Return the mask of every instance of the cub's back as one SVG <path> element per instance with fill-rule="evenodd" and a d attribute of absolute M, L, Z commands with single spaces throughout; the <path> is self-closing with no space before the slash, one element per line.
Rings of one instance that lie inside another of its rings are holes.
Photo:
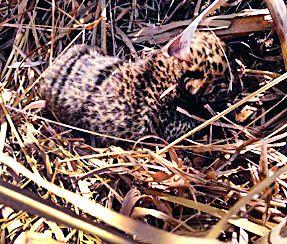
<path fill-rule="evenodd" d="M 101 55 L 96 49 L 82 44 L 84 45 L 76 45 L 68 50 L 65 54 L 58 58 L 45 72 L 40 82 L 39 88 L 41 96 L 46 100 L 48 108 L 52 110 L 59 118 L 65 121 L 69 121 L 73 124 L 77 124 L 81 115 L 81 110 L 87 100 L 89 100 L 92 95 L 96 95 L 96 92 L 102 82 L 118 67 L 121 62 L 118 58 L 105 56 Z"/>

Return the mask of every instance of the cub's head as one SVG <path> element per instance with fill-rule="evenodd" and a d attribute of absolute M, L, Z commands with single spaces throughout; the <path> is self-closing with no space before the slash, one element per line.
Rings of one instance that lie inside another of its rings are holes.
<path fill-rule="evenodd" d="M 182 87 L 191 94 L 196 94 L 199 90 L 212 84 L 215 80 L 224 76 L 227 69 L 227 61 L 225 52 L 226 48 L 225 44 L 217 38 L 213 32 L 203 32 L 195 31 L 191 36 L 184 33 L 171 41 L 164 47 L 168 55 L 181 61 L 180 64 L 182 66 L 183 72 L 180 82 Z"/>

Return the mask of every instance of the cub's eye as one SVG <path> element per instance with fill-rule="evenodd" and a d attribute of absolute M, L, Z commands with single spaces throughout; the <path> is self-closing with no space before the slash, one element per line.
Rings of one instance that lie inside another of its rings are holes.
<path fill-rule="evenodd" d="M 188 91 L 192 94 L 194 95 L 195 94 L 202 88 L 205 82 L 205 80 L 203 79 L 190 79 L 185 85 L 187 91 Z"/>
<path fill-rule="evenodd" d="M 184 84 L 188 83 L 191 78 L 187 77 L 185 77 L 183 81 L 184 81 Z"/>
<path fill-rule="evenodd" d="M 199 70 L 194 70 L 196 71 L 187 71 L 183 74 L 182 78 L 183 78 L 184 81 L 186 79 L 184 78 L 195 79 L 203 79 L 204 77 L 204 72 Z"/>
<path fill-rule="evenodd" d="M 204 72 L 202 71 L 197 70 L 195 71 L 186 71 L 181 78 L 186 90 L 193 94 L 197 93 L 198 90 L 202 87 L 205 82 L 204 76 Z"/>

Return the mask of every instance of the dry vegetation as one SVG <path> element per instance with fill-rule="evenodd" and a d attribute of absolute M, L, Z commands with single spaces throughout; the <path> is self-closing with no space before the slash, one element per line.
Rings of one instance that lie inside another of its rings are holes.
<path fill-rule="evenodd" d="M 0 202 L 6 204 L 1 209 L 1 243 L 27 240 L 34 241 L 79 243 L 96 241 L 121 242 L 141 241 L 150 243 L 161 242 L 189 242 L 193 237 L 204 238 L 199 241 L 209 243 L 208 238 L 219 237 L 219 241 L 237 240 L 241 243 L 254 242 L 283 220 L 286 214 L 287 192 L 286 172 L 287 102 L 286 76 L 284 62 L 286 58 L 286 19 L 282 22 L 278 13 L 284 17 L 284 11 L 267 0 L 272 17 L 265 4 L 258 0 L 238 1 L 223 6 L 203 20 L 198 28 L 211 28 L 220 37 L 224 39 L 234 51 L 233 59 L 237 61 L 240 75 L 235 79 L 242 87 L 236 99 L 218 107 L 214 104 L 207 104 L 200 112 L 194 111 L 194 118 L 202 121 L 202 125 L 171 144 L 144 144 L 145 140 L 127 143 L 122 147 L 115 145 L 105 148 L 98 148 L 91 138 L 94 133 L 81 130 L 59 123 L 52 113 L 46 110 L 43 103 L 37 95 L 37 80 L 48 66 L 68 47 L 76 43 L 85 43 L 98 46 L 106 53 L 126 59 L 136 60 L 153 49 L 159 47 L 182 31 L 210 2 L 201 0 L 193 1 L 172 1 L 133 0 L 93 1 L 67 0 L 55 1 L 1 0 L 0 5 L 0 56 L 1 96 L 0 157 L 1 165 Z M 198 134 L 195 140 L 188 138 L 191 134 Z"/>

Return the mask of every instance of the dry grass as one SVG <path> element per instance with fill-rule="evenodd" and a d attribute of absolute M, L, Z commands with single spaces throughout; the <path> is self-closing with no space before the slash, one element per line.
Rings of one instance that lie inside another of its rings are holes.
<path fill-rule="evenodd" d="M 265 235 L 286 216 L 287 192 L 286 172 L 287 102 L 286 76 L 284 62 L 286 58 L 280 47 L 286 47 L 284 34 L 276 17 L 276 7 L 271 12 L 276 26 L 274 30 L 272 18 L 262 1 L 238 1 L 234 6 L 226 5 L 204 20 L 199 27 L 204 29 L 207 25 L 233 48 L 240 72 L 237 82 L 242 84 L 242 91 L 231 104 L 219 109 L 213 104 L 205 105 L 204 112 L 192 114 L 192 118 L 203 121 L 201 125 L 169 145 L 145 143 L 144 139 L 138 142 L 127 141 L 124 148 L 114 145 L 107 148 L 98 148 L 90 137 L 103 135 L 62 124 L 44 108 L 44 104 L 37 95 L 37 82 L 44 70 L 70 46 L 76 43 L 85 43 L 99 46 L 104 52 L 126 59 L 136 60 L 145 55 L 152 49 L 157 48 L 181 32 L 209 1 L 79 1 L 75 0 L 51 1 L 15 1 L 0 1 L 0 60 L 1 96 L 0 157 L 1 165 L 0 202 L 4 204 L 1 209 L 1 242 L 25 241 L 66 242 L 72 243 L 105 241 L 120 243 L 139 241 L 154 243 L 199 241 L 203 243 L 216 243 L 211 238 L 219 237 L 219 241 L 229 241 L 233 238 L 245 243 L 252 242 Z M 200 136 L 195 140 L 188 137 L 200 131 Z M 287 26 L 283 20 L 283 29 Z"/>

